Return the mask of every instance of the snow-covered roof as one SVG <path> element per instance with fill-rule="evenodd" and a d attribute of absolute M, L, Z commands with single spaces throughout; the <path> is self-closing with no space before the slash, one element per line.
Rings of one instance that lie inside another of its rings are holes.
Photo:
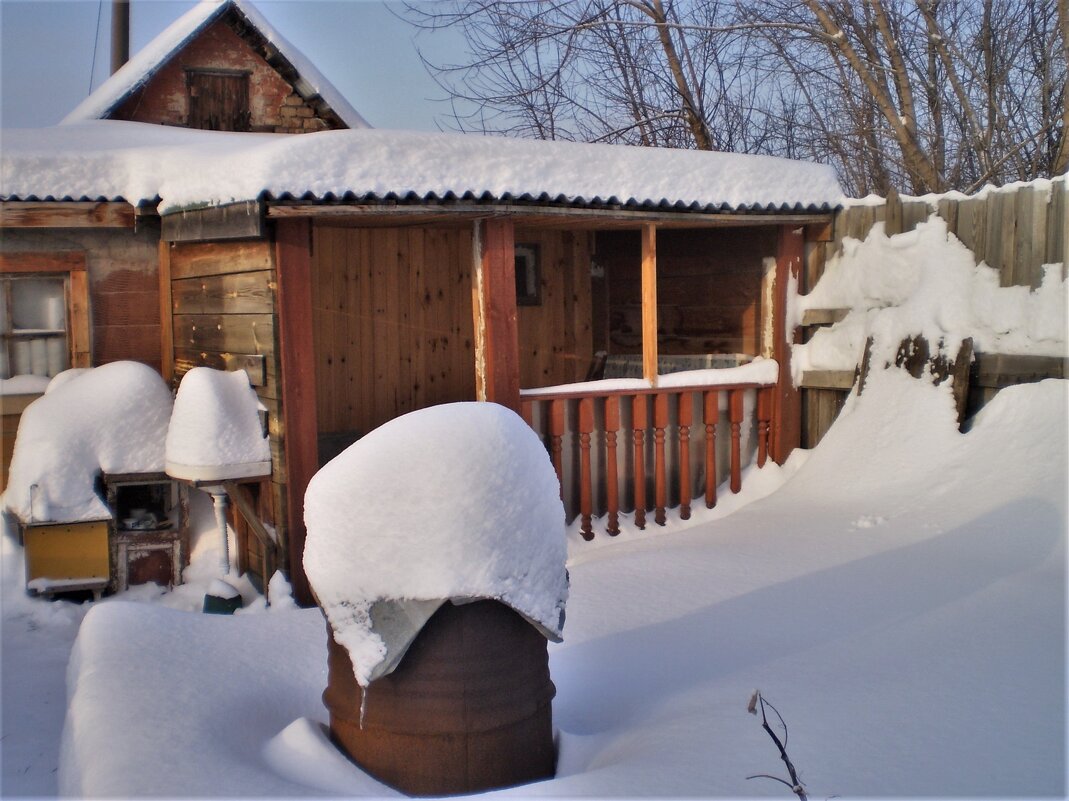
<path fill-rule="evenodd" d="M 0 197 L 6 200 L 124 200 L 133 204 L 158 204 L 161 211 L 256 200 L 448 202 L 454 200 L 509 203 L 521 202 L 588 207 L 618 207 L 683 212 L 806 212 L 831 210 L 845 199 L 831 166 L 766 156 L 553 141 L 535 141 L 473 135 L 366 129 L 329 131 L 299 135 L 210 132 L 130 122 L 99 120 L 53 128 L 5 131 L 0 174 Z"/>
<path fill-rule="evenodd" d="M 231 9 L 278 51 L 279 56 L 293 67 L 299 77 L 294 87 L 304 98 L 319 96 L 349 128 L 369 128 L 369 124 L 303 54 L 280 34 L 248 0 L 203 0 L 162 32 L 63 119 L 61 125 L 105 118 L 135 91 L 146 84 L 180 50 L 199 33 Z"/>

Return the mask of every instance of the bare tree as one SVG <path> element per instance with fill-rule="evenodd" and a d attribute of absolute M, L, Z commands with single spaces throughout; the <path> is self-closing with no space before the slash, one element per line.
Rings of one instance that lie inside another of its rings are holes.
<path fill-rule="evenodd" d="M 760 4 L 731 0 L 453 0 L 445 3 L 410 5 L 406 17 L 423 28 L 458 27 L 468 41 L 469 57 L 460 63 L 428 65 L 453 102 L 449 125 L 464 130 L 493 131 L 522 136 L 739 151 L 823 160 L 835 165 L 847 190 L 859 194 L 900 189 L 919 193 L 1060 174 L 1069 168 L 1066 62 L 1069 33 L 1069 0 L 765 0 Z"/>

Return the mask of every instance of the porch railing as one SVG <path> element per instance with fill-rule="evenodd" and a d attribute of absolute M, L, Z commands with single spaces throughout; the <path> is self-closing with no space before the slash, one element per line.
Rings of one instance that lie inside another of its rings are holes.
<path fill-rule="evenodd" d="M 605 518 L 605 530 L 611 537 L 619 533 L 620 513 L 634 510 L 634 524 L 644 529 L 648 512 L 652 510 L 654 522 L 663 526 L 673 504 L 681 520 L 689 519 L 694 498 L 702 495 L 708 509 L 717 505 L 717 488 L 726 457 L 730 491 L 740 492 L 744 450 L 747 459 L 755 454 L 759 467 L 767 460 L 774 386 L 751 383 L 630 388 L 578 386 L 574 389 L 524 390 L 521 394 L 522 416 L 545 441 L 561 486 L 561 494 L 570 520 L 579 517 L 581 535 L 588 540 L 594 537 L 593 520 L 596 513 Z M 718 438 L 727 426 L 727 441 Z"/>

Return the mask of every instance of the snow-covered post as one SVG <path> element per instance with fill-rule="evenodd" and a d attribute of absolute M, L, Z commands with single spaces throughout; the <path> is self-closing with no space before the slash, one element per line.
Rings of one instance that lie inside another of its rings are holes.
<path fill-rule="evenodd" d="M 219 486 L 213 486 L 211 491 L 217 528 L 221 537 L 220 548 L 220 567 L 222 576 L 227 577 L 230 572 L 230 564 L 227 519 L 227 497 L 225 491 Z"/>
<path fill-rule="evenodd" d="M 220 566 L 223 579 L 230 574 L 230 564 L 227 519 L 227 498 L 224 482 L 267 475 L 271 472 L 270 449 L 258 416 L 259 402 L 245 372 L 225 372 L 198 366 L 184 375 L 176 397 L 166 439 L 166 473 L 172 477 L 187 481 L 211 494 L 220 541 Z M 223 596 L 213 590 L 205 600 L 205 611 L 214 611 L 216 605 L 208 599 Z"/>
<path fill-rule="evenodd" d="M 555 767 L 550 701 L 556 692 L 549 675 L 546 639 L 560 641 L 567 590 L 565 519 L 556 475 L 541 441 L 517 414 L 495 403 L 460 403 L 432 407 L 394 419 L 364 437 L 315 474 L 305 496 L 306 543 L 303 566 L 329 627 L 327 704 L 333 738 L 354 761 L 384 782 L 415 796 L 469 793 L 552 777 Z"/>

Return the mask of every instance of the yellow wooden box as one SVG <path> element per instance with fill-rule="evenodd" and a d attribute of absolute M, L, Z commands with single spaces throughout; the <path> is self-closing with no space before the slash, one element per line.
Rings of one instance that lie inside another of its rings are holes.
<path fill-rule="evenodd" d="M 98 581 L 107 583 L 110 574 L 108 532 L 108 520 L 63 524 L 28 525 L 24 530 L 27 583 L 39 578 L 61 581 L 66 580 L 85 579 L 87 583 Z"/>

